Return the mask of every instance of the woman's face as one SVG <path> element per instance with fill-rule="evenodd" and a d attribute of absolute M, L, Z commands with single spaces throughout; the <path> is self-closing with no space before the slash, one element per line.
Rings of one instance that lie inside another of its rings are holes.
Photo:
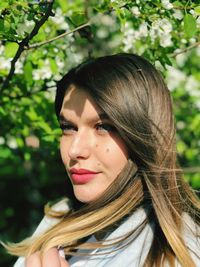
<path fill-rule="evenodd" d="M 60 143 L 60 148 L 62 160 L 65 166 L 73 187 L 74 193 L 76 197 L 79 201 L 87 203 L 95 199 L 101 195 L 116 178 L 126 164 L 128 159 L 128 153 L 124 143 L 109 119 L 86 92 L 74 86 L 70 86 L 67 91 L 64 98 L 60 114 L 60 123 L 63 133 Z"/>

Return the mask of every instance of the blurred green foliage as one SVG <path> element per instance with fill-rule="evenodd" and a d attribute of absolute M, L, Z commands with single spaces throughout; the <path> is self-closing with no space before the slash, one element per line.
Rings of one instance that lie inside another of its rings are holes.
<path fill-rule="evenodd" d="M 111 54 L 124 51 L 142 55 L 151 61 L 164 75 L 174 100 L 174 108 L 177 125 L 177 146 L 179 162 L 184 169 L 186 179 L 194 189 L 200 189 L 200 63 L 200 6 L 199 1 L 177 1 L 103 0 L 99 1 L 69 0 L 42 1 L 32 0 L 1 0 L 0 5 L 0 149 L 0 193 L 1 197 L 0 234 L 0 240 L 19 241 L 31 233 L 43 215 L 43 206 L 49 201 L 69 194 L 66 174 L 60 160 L 59 149 L 59 139 L 60 133 L 54 112 L 53 102 L 55 93 L 55 83 L 72 67 L 89 57 Z M 1 248 L 0 261 L 2 266 L 11 266 L 15 259 L 5 254 Z"/>

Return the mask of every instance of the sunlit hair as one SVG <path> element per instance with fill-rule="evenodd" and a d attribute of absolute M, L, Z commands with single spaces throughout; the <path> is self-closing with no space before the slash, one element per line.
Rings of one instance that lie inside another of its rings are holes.
<path fill-rule="evenodd" d="M 38 250 L 46 251 L 48 249 L 62 244 L 65 248 L 65 254 L 72 255 L 75 248 L 90 248 L 108 246 L 112 247 L 114 243 L 119 243 L 127 239 L 135 238 L 147 223 L 153 222 L 155 226 L 153 243 L 145 262 L 145 266 L 163 266 L 167 260 L 170 266 L 175 266 L 175 258 L 179 261 L 182 267 L 195 266 L 188 249 L 183 239 L 182 229 L 184 224 L 183 214 L 187 213 L 199 226 L 200 222 L 200 207 L 199 200 L 183 179 L 181 170 L 178 166 L 176 160 L 175 135 L 174 119 L 172 113 L 172 103 L 169 91 L 157 70 L 145 59 L 136 55 L 123 53 L 90 60 L 69 71 L 57 85 L 57 90 L 55 104 L 56 115 L 59 116 L 65 94 L 71 85 L 87 92 L 107 115 L 114 125 L 129 150 L 129 159 L 127 165 L 117 178 L 99 198 L 77 209 L 73 209 L 67 213 L 56 214 L 49 208 L 47 214 L 62 218 L 59 223 L 43 234 L 36 238 L 28 239 L 18 244 L 7 246 L 9 252 L 16 255 L 29 255 Z M 147 218 L 140 227 L 139 231 L 133 231 L 119 240 L 105 245 L 103 241 L 92 245 L 84 242 L 85 238 L 92 234 L 108 229 L 120 222 L 124 218 L 130 215 L 140 206 L 147 208 Z"/>

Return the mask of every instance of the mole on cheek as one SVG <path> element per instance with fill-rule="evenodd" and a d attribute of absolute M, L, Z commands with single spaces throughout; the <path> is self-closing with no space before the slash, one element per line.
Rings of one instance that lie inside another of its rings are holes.
<path fill-rule="evenodd" d="M 106 152 L 109 152 L 110 151 L 108 147 L 106 150 Z"/>

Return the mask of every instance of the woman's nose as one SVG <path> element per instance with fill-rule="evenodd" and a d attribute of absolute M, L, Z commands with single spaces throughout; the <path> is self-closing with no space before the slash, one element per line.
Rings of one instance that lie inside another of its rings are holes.
<path fill-rule="evenodd" d="M 80 133 L 78 133 L 74 135 L 71 143 L 69 147 L 68 154 L 71 159 L 75 160 L 81 158 L 88 158 L 90 155 L 92 146 L 92 142 L 91 137 L 88 136 L 88 134 Z"/>

